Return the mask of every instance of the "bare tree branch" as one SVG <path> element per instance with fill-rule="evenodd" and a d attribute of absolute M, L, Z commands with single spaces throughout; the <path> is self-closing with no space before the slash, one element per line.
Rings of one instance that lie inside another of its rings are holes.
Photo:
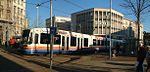
<path fill-rule="evenodd" d="M 141 11 L 142 11 L 150 7 L 150 4 L 146 6 L 141 9 Z"/>
<path fill-rule="evenodd" d="M 134 14 L 137 20 L 136 21 L 138 26 L 138 30 L 137 34 L 138 32 L 137 44 L 138 45 L 139 45 L 140 37 L 140 28 L 141 20 L 143 17 L 142 18 L 143 14 L 147 14 L 145 13 L 149 12 L 150 6 L 150 0 L 124 0 L 124 4 L 123 2 L 122 7 L 127 8 L 125 9 L 130 9 Z M 138 50 L 138 46 L 137 46 L 137 49 L 135 50 Z"/>

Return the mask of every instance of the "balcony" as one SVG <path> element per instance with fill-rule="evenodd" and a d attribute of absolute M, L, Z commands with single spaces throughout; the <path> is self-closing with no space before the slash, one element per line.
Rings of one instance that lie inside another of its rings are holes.
<path fill-rule="evenodd" d="M 6 9 L 11 11 L 12 8 L 8 6 L 7 7 Z"/>
<path fill-rule="evenodd" d="M 13 21 L 11 20 L 0 18 L 0 22 L 13 24 Z"/>

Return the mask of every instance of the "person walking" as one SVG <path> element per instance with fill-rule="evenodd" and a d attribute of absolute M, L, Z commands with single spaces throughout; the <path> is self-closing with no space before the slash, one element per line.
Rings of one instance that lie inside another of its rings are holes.
<path fill-rule="evenodd" d="M 117 44 L 115 50 L 116 48 L 116 55 L 119 55 L 120 53 L 120 46 L 121 45 Z"/>
<path fill-rule="evenodd" d="M 11 48 L 14 48 L 15 47 L 15 43 L 16 43 L 14 38 L 11 38 L 10 40 L 10 44 Z"/>
<path fill-rule="evenodd" d="M 137 60 L 138 64 L 136 70 L 136 72 L 144 72 L 143 67 L 143 63 L 147 53 L 146 49 L 143 44 L 141 44 L 138 51 L 137 56 Z"/>

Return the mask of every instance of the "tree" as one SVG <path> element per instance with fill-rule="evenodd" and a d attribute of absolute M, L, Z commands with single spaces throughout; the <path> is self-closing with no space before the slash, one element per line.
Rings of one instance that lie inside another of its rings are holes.
<path fill-rule="evenodd" d="M 124 0 L 124 3 L 120 5 L 123 7 L 127 9 L 131 10 L 132 14 L 136 17 L 136 22 L 138 25 L 138 33 L 137 44 L 138 45 L 139 45 L 140 37 L 140 29 L 141 19 L 143 15 L 144 14 L 149 12 L 150 8 L 150 0 Z M 138 50 L 138 46 L 137 46 L 137 47 Z"/>

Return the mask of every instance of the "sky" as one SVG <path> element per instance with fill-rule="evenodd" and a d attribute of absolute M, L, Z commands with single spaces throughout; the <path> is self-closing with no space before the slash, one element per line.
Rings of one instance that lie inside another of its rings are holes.
<path fill-rule="evenodd" d="M 74 13 L 85 9 L 94 8 L 109 8 L 110 6 L 110 0 L 58 0 L 53 0 L 53 5 L 52 3 L 53 9 L 53 17 L 54 15 L 57 16 L 68 16 L 70 17 L 72 13 Z M 29 21 L 29 27 L 31 28 L 35 26 L 36 26 L 36 22 L 37 14 L 36 4 L 40 4 L 45 2 L 48 2 L 47 3 L 41 5 L 38 9 L 38 18 L 39 16 L 38 22 L 39 22 L 38 26 L 41 27 L 45 27 L 45 20 L 50 17 L 50 4 L 51 3 L 46 1 L 50 1 L 48 0 L 26 0 L 26 14 Z M 136 20 L 136 19 L 133 15 L 129 15 L 130 13 L 130 11 L 120 6 L 123 2 L 123 0 L 112 0 L 112 8 L 117 11 L 125 15 L 124 16 L 124 17 L 129 19 L 130 20 Z M 142 23 L 144 27 L 144 31 L 149 32 L 150 32 L 150 24 L 149 26 L 150 20 L 149 21 L 150 17 L 150 13 L 145 15 L 144 14 L 142 21 Z M 67 2 L 68 1 L 69 1 L 69 2 Z M 70 2 L 72 2 L 70 3 L 69 3 Z"/>

